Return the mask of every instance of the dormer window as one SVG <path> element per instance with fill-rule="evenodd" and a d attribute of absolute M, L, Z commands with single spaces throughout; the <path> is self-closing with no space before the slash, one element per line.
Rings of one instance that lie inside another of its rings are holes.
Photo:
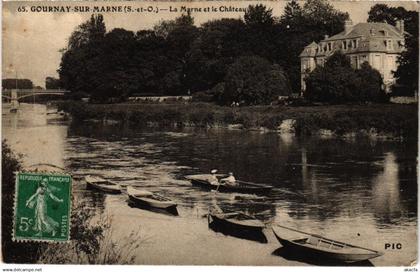
<path fill-rule="evenodd" d="M 387 36 L 387 31 L 383 30 L 380 30 L 379 33 L 383 36 Z"/>

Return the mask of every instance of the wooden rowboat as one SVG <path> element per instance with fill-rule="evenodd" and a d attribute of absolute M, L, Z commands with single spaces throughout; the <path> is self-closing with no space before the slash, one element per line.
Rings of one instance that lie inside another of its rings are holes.
<path fill-rule="evenodd" d="M 279 242 L 287 249 L 297 254 L 301 254 L 304 257 L 314 257 L 324 259 L 328 259 L 347 263 L 363 261 L 383 255 L 383 253 L 374 250 L 353 245 L 337 241 L 314 234 L 308 233 L 287 227 L 278 225 L 272 227 L 274 233 Z"/>
<path fill-rule="evenodd" d="M 218 232 L 240 238 L 258 241 L 266 244 L 267 240 L 262 230 L 265 228 L 265 224 L 259 220 L 252 216 L 246 214 L 242 212 L 230 212 L 226 213 L 219 211 L 211 210 L 208 215 L 208 219 L 209 227 L 215 231 Z"/>
<path fill-rule="evenodd" d="M 121 186 L 118 184 L 114 182 L 108 181 L 102 178 L 101 177 L 89 175 L 85 177 L 86 184 L 87 182 L 87 187 L 90 188 L 113 194 L 117 194 L 121 193 Z"/>
<path fill-rule="evenodd" d="M 223 192 L 232 192 L 254 194 L 264 194 L 268 193 L 272 190 L 273 186 L 263 185 L 259 184 L 250 182 L 246 182 L 238 180 L 236 181 L 236 185 L 223 184 L 217 185 L 210 182 L 212 175 L 210 174 L 202 174 L 198 175 L 188 175 L 184 177 L 187 179 L 194 185 L 209 189 L 216 190 Z M 223 178 L 228 176 L 226 175 L 219 174 L 215 176 L 219 179 Z"/>
<path fill-rule="evenodd" d="M 143 206 L 161 209 L 172 209 L 176 208 L 177 204 L 169 199 L 158 194 L 153 193 L 148 191 L 135 189 L 134 187 L 128 185 L 127 189 L 127 193 L 129 197 L 130 200 L 136 204 Z"/>

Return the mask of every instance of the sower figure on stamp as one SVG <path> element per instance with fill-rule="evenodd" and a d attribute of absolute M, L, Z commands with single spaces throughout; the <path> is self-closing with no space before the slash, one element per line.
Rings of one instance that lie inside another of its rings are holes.
<path fill-rule="evenodd" d="M 33 229 L 38 232 L 37 235 L 42 235 L 42 232 L 51 232 L 54 237 L 56 233 L 56 229 L 59 227 L 59 223 L 55 221 L 47 215 L 47 206 L 46 202 L 48 197 L 57 202 L 62 203 L 64 199 L 60 199 L 53 195 L 50 189 L 48 187 L 47 180 L 46 178 L 41 181 L 40 185 L 37 190 L 26 202 L 26 206 L 30 208 L 35 208 L 35 223 Z"/>

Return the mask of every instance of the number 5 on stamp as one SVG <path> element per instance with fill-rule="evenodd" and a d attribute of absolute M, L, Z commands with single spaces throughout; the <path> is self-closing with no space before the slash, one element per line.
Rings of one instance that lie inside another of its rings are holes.
<path fill-rule="evenodd" d="M 18 173 L 16 179 L 15 208 L 13 232 L 13 239 L 17 241 L 27 240 L 34 241 L 44 241 L 61 242 L 69 240 L 70 213 L 71 203 L 71 186 L 72 180 L 71 176 L 66 174 L 46 173 Z"/>

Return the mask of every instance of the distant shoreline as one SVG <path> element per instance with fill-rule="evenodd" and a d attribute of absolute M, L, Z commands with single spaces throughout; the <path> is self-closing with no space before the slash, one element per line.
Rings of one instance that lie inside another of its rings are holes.
<path fill-rule="evenodd" d="M 418 123 L 418 105 L 375 104 L 361 105 L 300 106 L 299 107 L 281 106 L 226 107 L 206 103 L 166 104 L 162 103 L 148 104 L 90 104 L 79 102 L 68 101 L 57 103 L 58 109 L 70 113 L 75 121 L 93 121 L 107 123 L 122 123 L 142 127 L 150 126 L 157 127 L 193 127 L 238 129 L 249 130 L 270 131 L 293 134 L 297 136 L 318 135 L 330 137 L 355 137 L 362 136 L 398 139 L 417 139 Z"/>

